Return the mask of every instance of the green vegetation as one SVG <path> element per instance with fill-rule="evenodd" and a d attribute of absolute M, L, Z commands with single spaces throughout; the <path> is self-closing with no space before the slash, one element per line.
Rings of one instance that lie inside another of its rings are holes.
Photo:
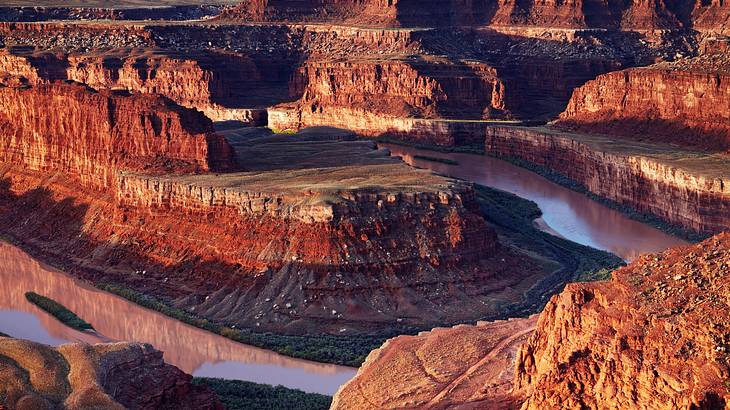
<path fill-rule="evenodd" d="M 12 337 L 2 332 L 0 332 L 0 337 Z"/>
<path fill-rule="evenodd" d="M 414 155 L 413 158 L 416 159 L 424 160 L 434 162 L 442 163 L 450 165 L 459 165 L 458 161 L 453 160 L 451 159 L 434 157 L 422 155 Z"/>
<path fill-rule="evenodd" d="M 274 351 L 287 356 L 321 362 L 357 367 L 361 365 L 370 351 L 380 346 L 386 338 L 394 335 L 384 335 L 380 337 L 364 336 L 352 336 L 348 337 L 324 335 L 320 336 L 304 336 L 282 335 L 267 333 L 257 333 L 247 329 L 239 329 L 230 327 L 202 318 L 197 317 L 191 313 L 171 306 L 153 297 L 116 284 L 97 284 L 99 289 L 115 294 L 149 309 L 154 310 L 185 323 L 220 335 L 238 342 Z"/>
<path fill-rule="evenodd" d="M 654 215 L 646 213 L 639 212 L 629 206 L 623 205 L 609 199 L 599 196 L 590 191 L 583 185 L 559 173 L 548 168 L 519 158 L 503 156 L 495 156 L 495 157 L 523 168 L 542 176 L 555 183 L 564 187 L 583 194 L 593 200 L 618 211 L 630 218 L 637 221 L 644 223 L 671 235 L 684 239 L 691 242 L 699 242 L 711 236 L 710 234 L 705 234 L 696 232 L 681 226 L 669 223 Z"/>
<path fill-rule="evenodd" d="M 309 393 L 280 386 L 273 386 L 241 381 L 206 378 L 194 378 L 192 384 L 206 386 L 215 392 L 225 407 L 229 410 L 323 410 L 329 409 L 333 397 L 317 394 Z"/>
<path fill-rule="evenodd" d="M 74 313 L 62 305 L 53 300 L 33 292 L 27 292 L 25 296 L 27 300 L 53 316 L 66 325 L 74 329 L 81 331 L 90 330 L 94 329 L 91 325 L 80 318 Z"/>
<path fill-rule="evenodd" d="M 554 261 L 562 267 L 558 272 L 548 277 L 529 291 L 525 300 L 533 305 L 515 306 L 509 313 L 513 315 L 525 315 L 540 312 L 550 296 L 562 290 L 567 282 L 603 280 L 609 279 L 612 271 L 625 263 L 615 255 L 551 235 L 536 228 L 533 221 L 542 215 L 538 206 L 533 202 L 503 191 L 483 186 L 476 185 L 477 200 L 484 218 L 494 227 L 504 243 L 512 245 L 524 252 L 532 253 L 544 259 Z M 533 301 L 541 301 L 537 305 Z"/>

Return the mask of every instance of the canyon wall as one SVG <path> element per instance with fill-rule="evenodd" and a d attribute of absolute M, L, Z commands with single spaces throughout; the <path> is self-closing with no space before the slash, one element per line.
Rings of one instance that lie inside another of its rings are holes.
<path fill-rule="evenodd" d="M 724 70 L 711 64 L 702 64 L 690 60 L 669 64 L 661 64 L 644 68 L 636 68 L 605 74 L 577 89 L 557 124 L 560 127 L 581 132 L 612 134 L 636 140 L 673 143 L 688 147 L 718 151 L 730 151 L 730 75 Z M 706 56 L 701 59 L 709 60 L 710 56 Z"/>
<path fill-rule="evenodd" d="M 231 148 L 223 138 L 213 133 L 211 122 L 196 111 L 184 109 L 160 97 L 139 95 L 127 96 L 107 91 L 97 92 L 80 85 L 57 83 L 32 87 L 0 87 L 0 132 L 2 136 L 0 161 L 22 164 L 30 169 L 46 171 L 61 171 L 77 177 L 85 185 L 103 189 L 113 185 L 118 170 L 123 169 L 153 172 L 197 172 L 233 168 L 235 164 Z M 54 112 L 64 115 L 48 115 Z"/>
<path fill-rule="evenodd" d="M 686 249 L 675 249 L 656 256 L 648 255 L 613 273 L 613 279 L 609 282 L 590 284 L 570 284 L 563 293 L 552 298 L 540 316 L 535 332 L 521 349 L 516 360 L 515 389 L 524 391 L 528 398 L 522 409 L 540 409 L 556 407 L 621 409 L 628 408 L 683 408 L 716 409 L 725 408 L 730 397 L 727 388 L 730 372 L 727 361 L 729 336 L 727 314 L 727 277 L 724 273 L 730 256 L 730 236 L 724 234 Z"/>
<path fill-rule="evenodd" d="M 576 29 L 589 28 L 602 28 L 632 30 L 654 30 L 691 28 L 721 32 L 727 31 L 730 12 L 730 7 L 721 0 L 706 1 L 702 0 L 681 1 L 673 0 L 612 0 L 608 1 L 592 0 L 553 0 L 534 2 L 525 2 L 517 0 L 452 0 L 446 1 L 386 0 L 319 0 L 313 1 L 262 0 L 242 3 L 238 6 L 223 12 L 219 18 L 254 21 L 305 21 L 340 22 L 390 27 L 430 27 L 464 25 L 529 26 Z"/>
<path fill-rule="evenodd" d="M 121 409 L 125 408 L 148 409 L 173 408 L 203 410 L 218 410 L 223 408 L 214 393 L 205 388 L 191 385 L 192 377 L 174 367 L 163 362 L 163 353 L 146 344 L 123 343 L 87 345 L 83 344 L 68 344 L 55 348 L 24 340 L 0 337 L 0 356 L 4 359 L 0 367 L 0 405 L 13 409 L 29 409 L 40 410 L 62 408 L 74 409 L 93 408 Z"/>
<path fill-rule="evenodd" d="M 682 152 L 670 147 L 643 145 L 626 145 L 605 137 L 566 133 L 545 128 L 505 127 L 491 127 L 487 129 L 486 151 L 501 156 L 516 158 L 546 167 L 586 187 L 590 192 L 642 212 L 655 215 L 666 221 L 700 232 L 721 232 L 730 227 L 730 186 L 724 171 L 728 165 L 725 157 L 708 154 L 686 153 L 688 158 L 682 159 Z"/>
<path fill-rule="evenodd" d="M 554 295 L 538 317 L 434 329 L 415 336 L 402 336 L 391 339 L 370 354 L 356 376 L 339 390 L 333 401 L 332 409 L 459 408 L 532 409 L 572 408 L 603 409 L 678 409 L 725 409 L 730 398 L 727 387 L 730 373 L 727 357 L 730 351 L 730 324 L 726 314 L 728 307 L 726 270 L 730 259 L 730 234 L 724 233 L 695 245 L 641 257 L 628 266 L 614 271 L 610 281 L 569 284 L 562 293 Z"/>
<path fill-rule="evenodd" d="M 312 61 L 306 63 L 296 71 L 290 85 L 290 98 L 299 98 L 296 102 L 281 104 L 269 109 L 269 126 L 274 129 L 297 130 L 310 126 L 323 125 L 346 128 L 371 137 L 387 136 L 422 143 L 441 145 L 469 145 L 480 144 L 488 124 L 482 120 L 543 120 L 557 114 L 568 100 L 573 88 L 596 75 L 621 65 L 619 61 L 608 59 L 567 60 L 546 62 L 539 58 L 526 59 L 520 56 L 505 56 L 496 64 L 481 62 L 457 63 L 436 59 L 428 60 L 402 60 Z"/>

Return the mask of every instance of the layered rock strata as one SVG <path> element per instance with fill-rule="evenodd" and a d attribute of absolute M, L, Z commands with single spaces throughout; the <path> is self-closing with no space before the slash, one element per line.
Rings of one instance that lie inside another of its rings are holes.
<path fill-rule="evenodd" d="M 589 28 L 636 30 L 686 29 L 690 28 L 720 32 L 727 31 L 730 18 L 730 7 L 721 0 L 705 1 L 701 0 L 681 1 L 664 0 L 658 1 L 637 0 L 627 1 L 561 1 L 555 0 L 536 2 L 481 0 L 418 1 L 410 0 L 387 1 L 383 0 L 317 0 L 309 1 L 262 0 L 242 3 L 238 6 L 223 12 L 219 18 L 252 21 L 300 21 L 341 22 L 390 27 L 456 26 L 465 25 L 530 26 L 577 29 Z"/>
<path fill-rule="evenodd" d="M 204 388 L 191 385 L 192 377 L 174 367 L 163 362 L 162 353 L 147 344 L 123 343 L 90 345 L 82 344 L 69 344 L 54 348 L 24 340 L 0 336 L 0 406 L 21 410 L 28 409 L 38 410 L 62 408 L 71 409 L 97 408 L 114 409 L 156 409 L 169 408 L 210 410 L 223 408 L 214 393 Z"/>
<path fill-rule="evenodd" d="M 518 353 L 514 389 L 524 391 L 528 398 L 522 409 L 539 409 L 560 406 L 615 409 L 660 407 L 675 408 L 724 408 L 730 397 L 727 388 L 730 372 L 728 364 L 727 276 L 725 272 L 730 255 L 730 236 L 723 234 L 690 248 L 670 250 L 660 255 L 643 257 L 628 267 L 615 271 L 613 281 L 594 284 L 570 284 L 561 295 L 554 297 L 540 316 L 536 331 Z"/>
<path fill-rule="evenodd" d="M 58 261 L 76 274 L 93 281 L 121 283 L 151 293 L 196 315 L 252 328 L 296 332 L 364 332 L 402 326 L 420 326 L 499 314 L 502 304 L 521 303 L 510 288 L 527 286 L 549 273 L 498 243 L 495 232 L 481 218 L 471 185 L 410 168 L 370 142 L 356 141 L 352 133 L 322 129 L 287 137 L 258 129 L 225 130 L 224 135 L 211 132 L 210 123 L 197 111 L 181 108 L 165 98 L 141 95 L 119 95 L 106 91 L 96 92 L 72 83 L 2 89 L 2 140 L 5 145 L 2 171 L 3 231 L 36 252 Z M 246 172 L 200 173 L 205 171 L 230 169 L 238 162 Z"/>
<path fill-rule="evenodd" d="M 153 96 L 116 94 L 108 91 L 96 92 L 80 85 L 57 83 L 32 87 L 0 87 L 0 131 L 2 135 L 0 161 L 10 163 L 23 164 L 26 168 L 41 171 L 60 171 L 77 177 L 85 185 L 98 189 L 110 188 L 115 182 L 116 172 L 122 169 L 157 172 L 197 172 L 235 168 L 233 152 L 224 138 L 212 132 L 212 124 L 198 112 L 181 108 L 168 100 Z"/>
<path fill-rule="evenodd" d="M 534 409 L 557 408 L 598 408 L 602 409 L 663 408 L 723 409 L 730 398 L 727 387 L 730 374 L 728 363 L 727 277 L 724 273 L 730 259 L 730 235 L 724 233 L 695 246 L 670 250 L 662 254 L 643 256 L 627 267 L 614 271 L 611 281 L 569 284 L 562 293 L 553 297 L 535 322 L 535 318 L 461 326 L 392 339 L 371 353 L 356 377 L 341 388 L 333 402 L 333 409 L 456 408 Z"/>
<path fill-rule="evenodd" d="M 605 74 L 577 89 L 573 95 L 565 111 L 561 114 L 558 126 L 578 131 L 616 135 L 632 139 L 678 144 L 687 147 L 718 151 L 730 151 L 730 76 L 727 69 L 730 63 L 720 55 L 707 54 L 701 57 Z"/>
<path fill-rule="evenodd" d="M 546 167 L 582 185 L 592 193 L 645 213 L 656 215 L 668 222 L 701 232 L 720 232 L 730 228 L 730 192 L 727 178 L 730 161 L 724 154 L 713 154 L 679 150 L 673 146 L 626 141 L 606 136 L 569 133 L 549 128 L 505 127 L 491 127 L 487 129 L 486 148 L 487 152 L 506 157 L 516 158 Z"/>

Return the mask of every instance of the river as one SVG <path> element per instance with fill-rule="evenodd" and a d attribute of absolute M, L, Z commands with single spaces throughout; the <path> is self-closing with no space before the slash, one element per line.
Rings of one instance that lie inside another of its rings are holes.
<path fill-rule="evenodd" d="M 331 395 L 355 374 L 356 369 L 295 359 L 239 343 L 182 323 L 75 280 L 62 272 L 38 262 L 16 247 L 0 242 L 0 331 L 10 335 L 52 345 L 76 341 L 92 343 L 117 340 L 130 340 L 150 343 L 163 352 L 166 361 L 193 375 L 251 381 Z M 640 254 L 660 251 L 685 242 L 627 217 L 580 194 L 555 184 L 536 174 L 495 158 L 470 154 L 441 153 L 388 144 L 381 144 L 410 164 L 446 175 L 460 178 L 507 191 L 536 202 L 543 211 L 543 216 L 538 223 L 542 229 L 582 244 L 610 251 L 627 260 L 635 259 Z M 99 333 L 78 332 L 65 326 L 27 301 L 24 295 L 30 290 L 56 300 L 93 325 Z M 457 166 L 413 157 L 417 155 L 445 158 L 457 161 Z"/>
<path fill-rule="evenodd" d="M 647 225 L 629 218 L 620 212 L 592 200 L 585 195 L 568 189 L 530 171 L 493 157 L 461 153 L 443 153 L 390 144 L 378 144 L 389 149 L 393 155 L 401 156 L 407 163 L 422 168 L 429 169 L 440 174 L 463 179 L 509 192 L 533 201 L 539 206 L 543 213 L 541 220 L 537 221 L 539 228 L 578 243 L 614 253 L 625 260 L 630 261 L 642 254 L 659 252 L 668 248 L 687 244 L 687 242 Z M 416 156 L 436 157 L 456 161 L 458 166 L 414 157 Z"/>
<path fill-rule="evenodd" d="M 58 345 L 72 341 L 94 343 L 123 340 L 149 343 L 164 352 L 165 361 L 194 376 L 236 379 L 300 389 L 304 391 L 332 395 L 345 382 L 354 376 L 357 369 L 290 358 L 267 350 L 245 345 L 183 323 L 151 310 L 146 309 L 115 295 L 96 289 L 34 259 L 15 246 L 0 241 L 0 331 L 12 336 L 52 345 Z M 26 300 L 25 295 L 29 290 L 54 299 L 94 326 L 98 333 L 79 332 L 67 327 Z"/>

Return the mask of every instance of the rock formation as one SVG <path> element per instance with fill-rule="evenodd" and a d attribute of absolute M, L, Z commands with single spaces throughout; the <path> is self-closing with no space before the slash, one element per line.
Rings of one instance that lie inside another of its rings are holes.
<path fill-rule="evenodd" d="M 184 109 L 163 98 L 141 95 L 128 96 L 106 91 L 96 92 L 80 85 L 57 83 L 32 87 L 0 87 L 0 131 L 2 135 L 0 160 L 9 163 L 23 164 L 26 168 L 41 171 L 60 171 L 76 177 L 87 186 L 106 188 L 112 185 L 116 173 L 119 169 L 153 172 L 196 172 L 235 168 L 235 162 L 231 148 L 223 138 L 213 133 L 211 122 L 196 111 Z"/>
<path fill-rule="evenodd" d="M 370 142 L 356 141 L 350 132 L 319 130 L 288 137 L 257 129 L 226 131 L 227 137 L 211 131 L 211 123 L 200 114 L 157 96 L 91 90 L 78 84 L 57 84 L 0 88 L 3 153 L 3 231 L 46 256 L 59 259 L 78 275 L 94 281 L 109 281 L 143 289 L 178 306 L 208 318 L 249 327 L 298 333 L 322 331 L 335 333 L 377 331 L 394 326 L 420 326 L 500 313 L 500 304 L 485 300 L 517 302 L 506 289 L 535 281 L 546 272 L 509 249 L 500 246 L 493 230 L 481 218 L 471 185 L 410 168 Z M 246 171 L 232 172 L 237 163 Z"/>
<path fill-rule="evenodd" d="M 687 147 L 718 151 L 730 151 L 730 76 L 727 69 L 730 64 L 718 53 L 672 63 L 664 63 L 642 68 L 634 68 L 602 75 L 576 90 L 567 107 L 560 117 L 559 126 L 577 131 L 611 134 L 637 140 L 673 143 Z"/>
<path fill-rule="evenodd" d="M 730 235 L 725 233 L 693 246 L 642 257 L 627 267 L 616 270 L 609 282 L 569 284 L 562 293 L 553 297 L 535 323 L 533 318 L 434 330 L 417 336 L 404 336 L 390 340 L 371 354 L 357 376 L 339 391 L 333 403 L 333 409 L 378 408 L 520 408 L 524 409 L 567 408 L 673 408 L 722 409 L 730 398 L 727 388 L 730 372 L 728 365 L 727 277 L 724 273 L 730 259 Z"/>
<path fill-rule="evenodd" d="M 223 408 L 213 392 L 191 384 L 192 377 L 163 362 L 161 353 L 148 344 L 122 343 L 89 345 L 81 344 L 69 344 L 54 348 L 24 340 L 0 337 L 0 406 L 20 410 L 38 410 L 62 408 L 71 409 L 101 408 L 110 409 L 173 409 L 219 410 Z"/>
<path fill-rule="evenodd" d="M 524 160 L 547 168 L 582 185 L 590 192 L 641 212 L 655 215 L 668 222 L 700 232 L 715 233 L 726 230 L 730 223 L 729 215 L 730 193 L 727 178 L 730 162 L 725 155 L 678 150 L 675 146 L 626 142 L 605 136 L 569 133 L 549 128 L 505 127 L 489 127 L 487 131 L 486 146 L 487 151 L 500 156 Z"/>
<path fill-rule="evenodd" d="M 243 3 L 222 13 L 219 18 L 250 21 L 305 21 L 334 22 L 391 27 L 456 26 L 473 25 L 512 26 L 529 26 L 576 29 L 591 28 L 603 28 L 628 30 L 675 29 L 691 28 L 719 32 L 727 31 L 730 14 L 730 7 L 721 0 L 703 1 L 648 0 L 608 1 L 586 0 L 524 2 L 517 0 L 465 0 L 433 1 L 397 0 L 393 1 L 375 0 L 317 0 L 309 1 L 259 0 Z"/>

